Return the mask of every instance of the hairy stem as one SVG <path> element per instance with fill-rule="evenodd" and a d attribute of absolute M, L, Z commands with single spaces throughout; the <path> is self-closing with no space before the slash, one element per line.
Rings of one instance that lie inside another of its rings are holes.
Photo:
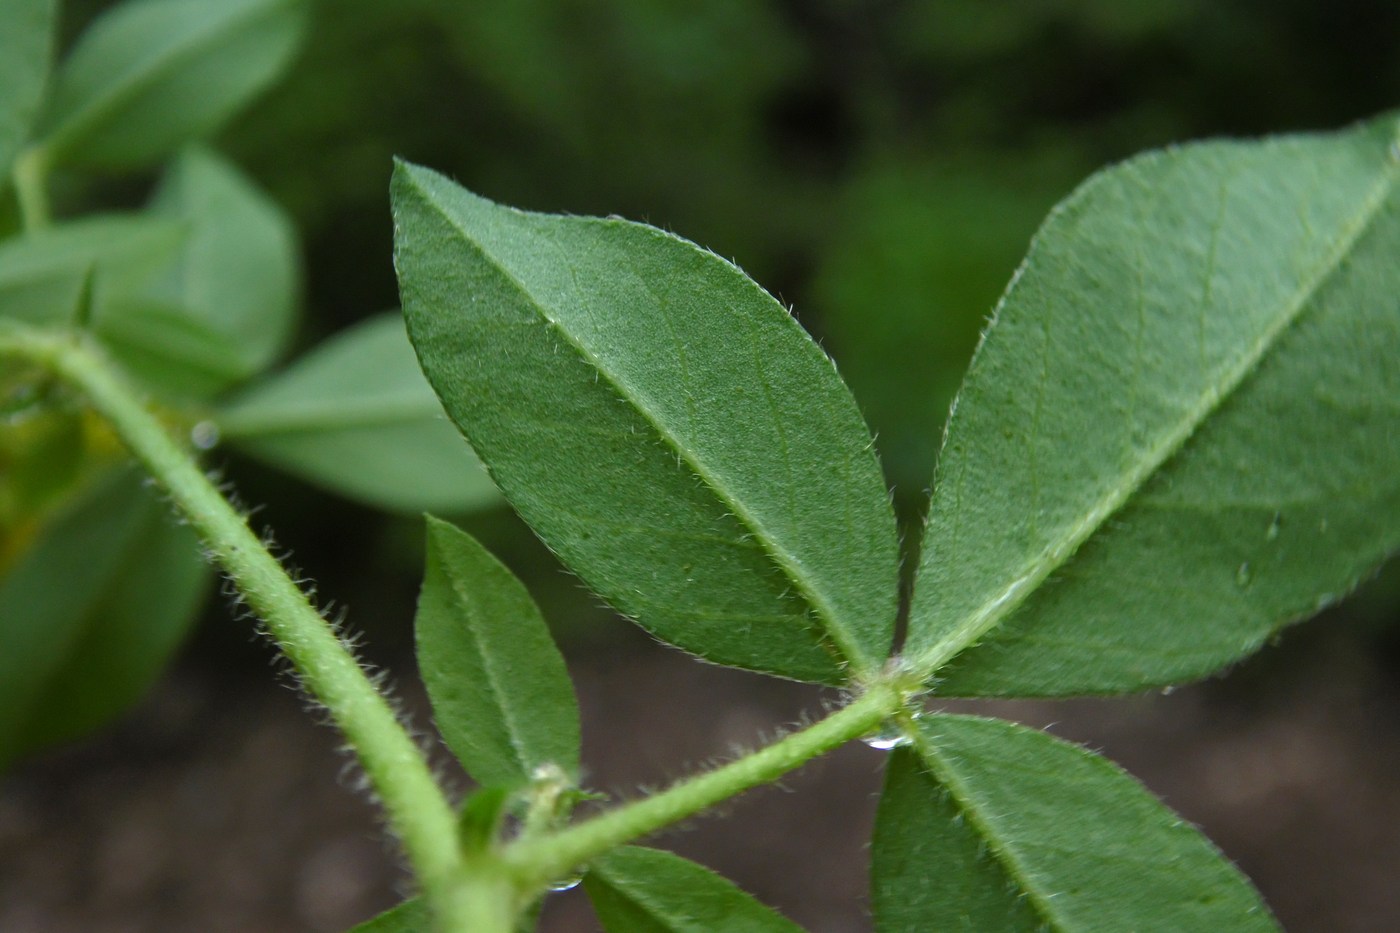
<path fill-rule="evenodd" d="M 417 746 L 351 653 L 242 518 L 156 418 L 145 409 L 132 389 L 121 381 L 104 358 L 72 334 L 51 334 L 13 326 L 0 329 L 0 355 L 20 356 L 38 362 L 80 390 L 163 487 L 182 514 L 196 530 L 297 671 L 306 690 L 327 708 L 354 750 L 379 797 L 443 929 L 455 931 L 475 930 L 481 900 L 464 883 L 462 860 L 455 834 L 455 816 Z"/>
<path fill-rule="evenodd" d="M 829 717 L 729 764 L 685 780 L 660 793 L 621 806 L 556 833 L 525 838 L 505 849 L 503 856 L 523 887 L 537 887 L 576 871 L 593 858 L 687 818 L 748 789 L 771 782 L 808 761 L 876 728 L 879 723 L 904 703 L 909 689 L 892 679 L 878 679 L 861 696 Z"/>
<path fill-rule="evenodd" d="M 692 816 L 749 789 L 773 781 L 818 756 L 871 731 L 902 708 L 920 688 L 907 670 L 892 667 L 872 680 L 863 693 L 830 716 L 729 764 L 687 779 L 658 794 L 623 805 L 562 830 L 550 831 L 541 813 L 518 840 L 484 860 L 465 860 L 456 836 L 457 818 L 416 745 L 348 650 L 242 518 L 94 347 L 74 332 L 51 333 L 0 320 L 0 356 L 19 356 L 41 364 L 82 392 L 162 486 L 211 551 L 299 673 L 307 690 L 327 707 L 362 763 L 414 868 L 440 929 L 452 933 L 506 933 L 522 906 L 552 882 L 573 873 L 600 855 Z"/>

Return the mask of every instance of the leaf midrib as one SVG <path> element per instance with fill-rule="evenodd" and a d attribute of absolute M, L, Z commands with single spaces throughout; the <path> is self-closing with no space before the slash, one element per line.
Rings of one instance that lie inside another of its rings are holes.
<path fill-rule="evenodd" d="M 796 586 L 804 599 L 824 623 L 823 628 L 831 638 L 844 660 L 861 673 L 868 673 L 874 665 L 860 648 L 859 643 L 846 629 L 829 602 L 813 584 L 799 561 L 782 546 L 720 480 L 701 464 L 693 452 L 684 447 L 639 398 L 559 321 L 550 315 L 547 308 L 524 283 L 494 257 L 415 181 L 414 185 L 424 199 L 463 239 L 484 260 L 515 288 L 562 339 L 644 418 L 657 434 L 753 535 L 769 556 Z"/>
<path fill-rule="evenodd" d="M 1027 563 L 1011 583 L 962 619 L 949 633 L 911 661 L 912 668 L 927 679 L 1005 620 L 1054 572 L 1180 450 L 1189 439 L 1246 380 L 1289 329 L 1301 318 L 1309 303 L 1367 231 L 1394 191 L 1399 170 L 1393 162 L 1382 165 L 1380 176 L 1335 247 L 1296 291 L 1290 303 L 1235 365 L 1226 369 L 1218 382 L 1207 386 L 1198 404 L 1188 411 L 1173 429 L 1148 450 L 1135 469 L 1101 496 L 1081 520 L 1071 525 L 1060 539 L 1051 543 L 1036 559 Z"/>
<path fill-rule="evenodd" d="M 1066 930 L 1053 903 L 1055 892 L 1045 890 L 1035 882 L 1036 875 L 1025 870 L 1021 854 L 1014 845 L 1008 845 L 1009 836 L 997 832 L 977 805 L 977 799 L 955 769 L 944 758 L 922 729 L 915 725 L 902 730 L 911 740 L 914 749 L 927 772 L 922 777 L 934 780 L 948 791 L 966 822 L 986 844 L 996 863 L 1025 895 L 1035 913 L 1053 930 Z"/>
<path fill-rule="evenodd" d="M 474 587 L 465 583 L 451 565 L 440 556 L 440 565 L 453 596 L 469 621 L 468 626 L 494 703 L 501 716 L 510 748 L 514 754 L 518 777 L 528 779 L 531 765 L 525 738 L 520 728 L 521 719 L 510 700 L 512 693 L 503 687 L 510 678 L 497 669 L 496 652 L 488 648 L 484 631 L 491 624 L 485 617 L 480 606 L 473 598 Z M 445 552 L 440 542 L 439 548 Z M 523 718 L 528 722 L 528 715 Z"/>

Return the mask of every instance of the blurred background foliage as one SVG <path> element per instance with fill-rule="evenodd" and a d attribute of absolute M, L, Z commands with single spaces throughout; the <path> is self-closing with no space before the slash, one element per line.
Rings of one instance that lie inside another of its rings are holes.
<path fill-rule="evenodd" d="M 982 326 L 1046 211 L 1095 168 L 1144 149 L 1196 138 L 1332 128 L 1400 105 L 1400 5 L 1391 0 L 1003 0 L 713 0 L 679 3 L 662 0 L 338 0 L 316 4 L 304 47 L 289 74 L 221 131 L 213 142 L 292 216 L 302 240 L 306 313 L 294 340 L 298 351 L 397 305 L 387 185 L 394 156 L 432 166 L 489 198 L 529 209 L 619 215 L 663 226 L 732 259 L 787 304 L 833 356 L 871 422 L 910 542 L 927 493 L 947 408 Z M 223 470 L 323 594 L 349 606 L 374 659 L 402 661 L 422 565 L 421 522 L 353 505 L 218 447 L 209 462 Z M 503 507 L 458 517 L 522 576 L 576 652 L 625 637 Z M 1400 667 L 1396 619 L 1400 578 L 1393 570 L 1344 607 L 1325 633 L 1298 635 L 1261 664 L 1308 663 L 1320 639 L 1347 639 L 1388 672 Z M 156 175 L 59 175 L 53 179 L 56 213 L 142 205 L 157 182 Z M 249 640 L 246 626 L 223 619 L 200 627 L 184 663 L 242 667 L 263 679 L 267 648 Z M 62 18 L 63 48 L 108 3 L 68 0 Z M 44 429 L 56 433 L 95 429 L 72 419 Z M 63 464 L 23 480 L 50 485 Z M 15 225 L 9 205 L 0 207 L 0 233 Z"/>
<path fill-rule="evenodd" d="M 386 184 L 395 155 L 434 167 L 490 198 L 531 209 L 626 216 L 669 228 L 735 261 L 787 304 L 836 359 L 873 427 L 905 528 L 913 528 L 926 496 L 947 407 L 982 326 L 1046 211 L 1095 168 L 1141 150 L 1200 137 L 1330 128 L 1400 103 L 1400 6 L 1386 0 L 1325 4 L 1307 0 L 1014 0 L 993 5 L 970 0 L 720 0 L 682 4 L 651 0 L 400 0 L 339 0 L 316 5 L 305 48 L 285 78 L 223 130 L 215 142 L 292 214 L 304 241 L 308 314 L 298 338 L 300 348 L 396 304 Z M 233 459 L 230 472 L 330 592 L 378 603 L 365 579 L 383 580 L 386 559 L 410 581 L 419 573 L 417 526 L 339 503 Z M 147 195 L 149 178 L 58 177 L 58 206 L 135 205 Z M 487 513 L 473 527 L 528 568 L 544 556 L 509 516 Z M 596 616 L 571 584 L 548 572 L 531 574 L 562 600 L 563 617 Z M 65 5 L 62 29 L 68 41 L 108 3 L 76 0 Z M 367 525 L 382 529 L 375 547 L 364 536 Z M 381 634 L 396 642 L 405 636 L 398 625 Z"/>

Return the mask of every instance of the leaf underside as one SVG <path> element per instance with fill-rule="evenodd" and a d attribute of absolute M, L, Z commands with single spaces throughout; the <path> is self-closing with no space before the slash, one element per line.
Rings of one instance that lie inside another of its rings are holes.
<path fill-rule="evenodd" d="M 1056 933 L 1133 930 L 1142 933 L 1206 930 L 1275 931 L 1277 927 L 1249 882 L 1203 836 L 1112 763 L 1095 754 L 1032 729 L 999 720 L 936 714 L 920 721 L 914 743 L 891 754 L 872 850 L 872 895 L 877 933 L 925 933 L 929 931 L 1052 931 Z"/>
<path fill-rule="evenodd" d="M 426 573 L 416 619 L 417 659 L 443 739 L 473 779 L 486 786 L 527 784 L 536 768 L 552 763 L 576 779 L 579 761 L 579 718 L 572 687 L 563 661 L 538 610 L 521 582 L 469 535 L 446 523 L 429 517 Z"/>
<path fill-rule="evenodd" d="M 176 256 L 186 236 L 182 225 L 174 220 L 138 214 L 108 214 L 91 216 L 5 240 L 0 246 L 0 314 L 39 324 L 66 324 L 90 275 L 92 279 L 94 315 L 99 325 L 110 310 L 129 302 L 151 284 Z"/>
<path fill-rule="evenodd" d="M 77 499 L 49 525 L 0 582 L 0 642 L 7 646 L 0 660 L 0 767 L 20 754 L 90 732 L 122 712 L 151 685 L 186 632 L 206 592 L 210 576 L 192 529 L 171 521 L 164 506 L 134 475 L 125 472 L 105 478 Z"/>
<path fill-rule="evenodd" d="M 702 866 L 665 851 L 632 846 L 616 850 L 591 865 L 583 884 L 606 933 L 791 933 L 802 933 L 798 926 L 762 904 L 719 875 Z"/>
<path fill-rule="evenodd" d="M 351 497 L 381 507 L 408 512 L 462 512 L 499 503 L 499 496 L 474 454 L 450 422 L 420 370 L 398 314 L 387 313 L 368 320 L 328 340 L 278 374 L 264 380 L 223 408 L 215 417 L 222 432 L 236 447 L 270 464 Z"/>
<path fill-rule="evenodd" d="M 235 166 L 212 151 L 193 145 L 182 152 L 168 170 L 152 200 L 150 213 L 187 224 L 187 235 L 175 262 L 151 291 L 153 296 L 179 307 L 205 325 L 228 337 L 235 368 L 244 379 L 269 366 L 285 349 L 295 325 L 300 274 L 296 234 L 289 216 Z"/>
<path fill-rule="evenodd" d="M 5 25 L 0 31 L 0 87 L 5 90 L 0 96 L 0 191 L 7 187 L 13 161 L 27 137 L 38 111 L 50 67 L 56 12 L 56 0 L 0 0 L 0 22 Z"/>
<path fill-rule="evenodd" d="M 424 169 L 401 164 L 395 174 L 396 265 L 411 337 L 430 381 L 519 514 L 596 592 L 658 636 L 712 660 L 800 679 L 835 682 L 875 671 L 889 650 L 896 604 L 897 556 L 892 512 L 866 427 L 829 360 L 781 306 L 729 263 L 661 230 L 622 221 L 527 214 L 493 204 Z"/>
<path fill-rule="evenodd" d="M 187 142 L 212 132 L 281 73 L 298 46 L 306 24 L 307 5 L 301 0 L 128 0 L 103 14 L 83 35 L 57 71 L 48 106 L 37 131 L 51 161 L 87 166 L 123 168 L 155 161 Z"/>
<path fill-rule="evenodd" d="M 1336 134 L 1200 144 L 1149 154 L 1097 175 L 1051 214 L 998 309 L 964 383 L 946 436 L 920 562 L 906 651 L 922 671 L 939 669 L 939 691 L 955 695 L 1060 695 L 1125 691 L 1200 677 L 1256 649 L 1273 631 L 1344 594 L 1400 545 L 1400 242 L 1400 159 L 1394 115 Z"/>

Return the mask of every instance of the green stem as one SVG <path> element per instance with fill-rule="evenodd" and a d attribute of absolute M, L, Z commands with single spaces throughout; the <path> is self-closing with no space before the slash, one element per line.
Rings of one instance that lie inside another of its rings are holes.
<path fill-rule="evenodd" d="M 15 161 L 12 172 L 12 176 L 24 228 L 30 231 L 42 229 L 50 225 L 51 217 L 47 189 L 48 162 L 45 150 L 40 147 L 30 147 L 22 152 Z"/>
<path fill-rule="evenodd" d="M 476 930 L 483 907 L 481 893 L 466 881 L 455 833 L 455 814 L 432 775 L 421 752 L 379 692 L 332 629 L 235 510 L 161 424 L 139 401 L 132 389 L 120 381 L 106 361 L 72 334 L 54 335 L 12 325 L 0 331 L 0 354 L 24 357 L 41 364 L 82 391 L 128 447 L 162 485 L 297 670 L 307 691 L 327 708 L 353 748 L 379 797 L 443 929 L 454 931 Z"/>
<path fill-rule="evenodd" d="M 509 930 L 523 902 L 549 884 L 613 849 L 685 819 L 753 787 L 769 783 L 821 754 L 871 731 L 902 707 L 921 687 L 905 668 L 893 667 L 875 678 L 858 698 L 825 719 L 731 763 L 680 782 L 664 792 L 619 807 L 565 829 L 550 833 L 539 816 L 530 831 L 489 859 L 465 861 L 456 837 L 456 818 L 421 753 L 349 651 L 229 503 L 84 337 L 73 333 L 53 334 L 0 320 L 0 353 L 37 361 L 81 390 L 173 498 L 300 674 L 308 691 L 328 708 L 364 766 L 407 853 L 442 931 L 484 933 Z"/>
<path fill-rule="evenodd" d="M 910 686 L 888 678 L 876 680 L 865 693 L 826 719 L 720 768 L 687 779 L 660 793 L 619 807 L 557 833 L 524 838 L 501 853 L 524 889 L 538 887 L 578 870 L 593 858 L 682 820 L 753 787 L 769 783 L 811 759 L 875 729 L 879 723 L 905 702 Z"/>

